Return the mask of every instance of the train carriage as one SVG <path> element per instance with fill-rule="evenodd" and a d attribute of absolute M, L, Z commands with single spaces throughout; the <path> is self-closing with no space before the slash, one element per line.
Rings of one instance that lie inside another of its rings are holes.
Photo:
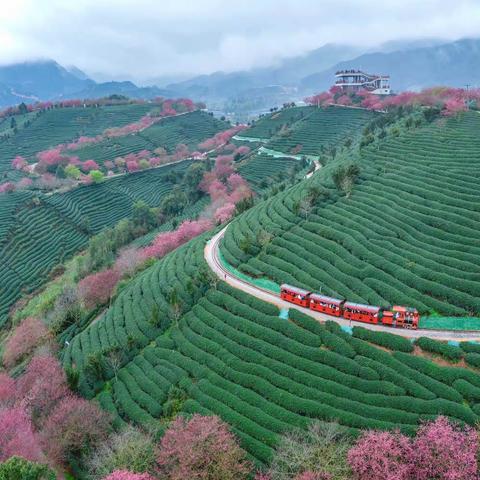
<path fill-rule="evenodd" d="M 310 303 L 310 292 L 306 290 L 286 284 L 282 284 L 281 287 L 281 295 L 280 295 L 282 299 L 295 304 L 305 307 L 309 307 Z"/>
<path fill-rule="evenodd" d="M 381 311 L 381 307 L 376 306 L 366 305 L 349 302 L 345 302 L 343 306 L 344 310 L 343 317 L 347 319 L 369 323 L 378 325 Z"/>
<path fill-rule="evenodd" d="M 310 296 L 310 309 L 331 315 L 340 317 L 343 313 L 343 305 L 346 300 L 342 300 L 318 294 L 312 293 Z"/>

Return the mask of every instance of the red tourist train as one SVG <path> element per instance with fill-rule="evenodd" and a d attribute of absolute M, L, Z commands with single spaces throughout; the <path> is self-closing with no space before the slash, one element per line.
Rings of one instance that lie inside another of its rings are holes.
<path fill-rule="evenodd" d="M 379 324 L 399 328 L 418 329 L 419 313 L 415 308 L 399 306 L 383 307 L 358 304 L 310 292 L 303 289 L 285 284 L 281 286 L 281 298 L 287 301 L 312 310 L 317 311 L 333 316 L 342 317 L 350 320 L 373 324 Z"/>

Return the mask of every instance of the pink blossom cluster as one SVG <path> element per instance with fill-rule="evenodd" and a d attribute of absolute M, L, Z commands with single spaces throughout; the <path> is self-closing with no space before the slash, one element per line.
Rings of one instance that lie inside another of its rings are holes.
<path fill-rule="evenodd" d="M 416 437 L 412 439 L 398 432 L 367 431 L 357 441 L 355 445 L 348 453 L 348 460 L 357 480 L 428 480 L 432 479 L 455 480 L 470 480 L 478 478 L 478 471 L 476 455 L 479 444 L 477 434 L 473 428 L 452 423 L 445 417 L 440 416 L 434 421 L 422 425 L 417 432 Z"/>
<path fill-rule="evenodd" d="M 394 107 L 417 105 L 436 107 L 440 109 L 445 116 L 452 116 L 468 109 L 468 104 L 471 102 L 475 103 L 477 107 L 480 106 L 480 89 L 464 90 L 465 89 L 446 87 L 436 87 L 424 89 L 420 92 L 412 92 L 408 91 L 402 92 L 396 95 L 381 97 L 366 90 L 361 90 L 352 94 L 342 94 L 340 87 L 334 86 L 328 92 L 324 92 L 304 99 L 308 104 L 319 106 L 327 106 L 332 104 L 349 106 L 355 103 L 364 108 L 381 111 L 388 110 Z"/>
<path fill-rule="evenodd" d="M 184 243 L 206 231 L 213 227 L 212 221 L 208 219 L 192 220 L 185 221 L 175 230 L 159 234 L 150 245 L 146 247 L 141 251 L 144 258 L 160 258 Z"/>
<path fill-rule="evenodd" d="M 228 143 L 230 139 L 240 131 L 248 127 L 245 125 L 239 125 L 218 133 L 212 137 L 205 140 L 198 145 L 198 149 L 201 151 L 210 151 L 215 149 Z"/>
<path fill-rule="evenodd" d="M 162 477 L 171 480 L 206 480 L 211 479 L 246 480 L 251 470 L 251 465 L 246 461 L 244 452 L 240 449 L 234 436 L 230 431 L 227 425 L 217 416 L 202 416 L 195 413 L 189 421 L 180 415 L 172 422 L 162 438 L 160 451 L 156 460 Z"/>
<path fill-rule="evenodd" d="M 0 194 L 5 193 L 11 193 L 15 191 L 16 190 L 16 186 L 15 183 L 11 182 L 5 182 L 1 184 L 0 185 Z"/>
<path fill-rule="evenodd" d="M 28 460 L 61 464 L 67 461 L 69 453 L 76 451 L 86 443 L 93 445 L 108 432 L 108 416 L 95 405 L 72 394 L 67 385 L 65 374 L 58 360 L 49 355 L 38 355 L 33 357 L 23 374 L 15 379 L 4 373 L 0 373 L 0 463 L 12 456 L 20 456 Z"/>

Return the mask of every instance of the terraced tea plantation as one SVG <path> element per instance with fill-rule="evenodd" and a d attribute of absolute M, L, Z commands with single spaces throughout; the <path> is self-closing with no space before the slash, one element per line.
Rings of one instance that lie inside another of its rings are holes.
<path fill-rule="evenodd" d="M 102 133 L 105 129 L 115 126 L 120 127 L 136 121 L 150 111 L 153 107 L 149 104 L 135 105 L 137 104 L 127 105 L 92 107 L 84 108 L 80 107 L 64 108 L 57 108 L 37 113 L 30 120 L 31 124 L 24 128 L 20 126 L 16 135 L 0 142 L 0 175 L 11 169 L 11 161 L 15 156 L 20 155 L 30 160 L 38 152 L 63 143 L 72 141 L 82 135 L 93 136 Z"/>
<path fill-rule="evenodd" d="M 18 192 L 12 195 L 1 195 L 0 200 L 2 204 L 0 221 L 0 324 L 4 323 L 9 309 L 22 292 L 28 293 L 42 285 L 53 268 L 86 245 L 89 238 L 104 228 L 113 225 L 121 219 L 131 215 L 133 203 L 141 199 L 151 206 L 158 206 L 162 198 L 173 189 L 174 185 L 165 176 L 170 172 L 182 173 L 191 164 L 190 160 L 179 164 L 164 167 L 115 178 L 96 185 L 85 186 L 63 193 L 48 195 L 26 192 Z"/>
<path fill-rule="evenodd" d="M 302 161 L 287 157 L 275 157 L 262 153 L 258 153 L 248 159 L 239 166 L 238 171 L 249 183 L 256 191 L 261 191 L 270 185 L 292 177 L 298 172 L 303 169 Z"/>
<path fill-rule="evenodd" d="M 270 139 L 282 130 L 292 125 L 299 120 L 307 119 L 311 114 L 317 110 L 315 107 L 293 107 L 291 108 L 283 109 L 265 116 L 257 120 L 252 127 L 240 134 L 239 137 L 244 137 L 257 138 L 265 140 Z"/>
<path fill-rule="evenodd" d="M 326 108 L 307 107 L 314 111 L 279 134 L 269 143 L 268 148 L 285 153 L 289 153 L 298 146 L 303 146 L 299 152 L 303 155 L 319 155 L 323 149 L 335 146 L 340 148 L 347 139 L 353 140 L 361 134 L 362 128 L 377 115 L 371 111 L 330 106 Z"/>
<path fill-rule="evenodd" d="M 420 312 L 462 316 L 480 314 L 480 246 L 478 239 L 480 225 L 478 180 L 480 176 L 480 164 L 474 161 L 480 156 L 480 116 L 475 112 L 469 112 L 456 118 L 444 119 L 387 138 L 362 149 L 356 160 L 360 167 L 360 178 L 350 197 L 341 196 L 332 184 L 331 173 L 338 167 L 335 163 L 328 165 L 308 181 L 257 206 L 237 219 L 228 230 L 222 246 L 222 253 L 229 263 L 254 275 L 266 276 L 280 283 L 287 282 L 330 295 L 376 305 L 400 304 L 415 306 Z M 299 202 L 308 195 L 308 188 L 315 185 L 325 187 L 330 194 L 328 198 L 322 197 L 312 209 L 301 214 L 298 210 Z M 263 230 L 275 236 L 265 250 L 261 251 L 256 239 Z"/>
<path fill-rule="evenodd" d="M 77 365 L 80 369 L 82 391 L 91 395 L 96 392 L 102 405 L 114 414 L 117 426 L 128 420 L 151 427 L 163 417 L 173 385 L 185 392 L 181 411 L 218 414 L 234 428 L 243 446 L 260 463 L 267 463 L 280 434 L 295 427 L 305 428 L 311 419 L 336 420 L 354 430 L 365 428 L 399 429 L 411 433 L 421 420 L 440 414 L 471 424 L 477 422 L 480 411 L 480 375 L 467 369 L 440 367 L 428 360 L 411 355 L 412 345 L 408 340 L 393 335 L 369 333 L 366 337 L 360 331 L 352 337 L 333 322 L 325 326 L 291 308 L 289 320 L 281 319 L 277 308 L 231 288 L 221 281 L 215 289 L 200 273 L 206 266 L 202 257 L 205 237 L 194 240 L 165 257 L 135 279 L 124 289 L 104 316 L 73 339 L 63 354 L 64 365 Z M 124 352 L 122 368 L 114 373 L 108 360 L 111 351 Z M 180 319 L 172 310 L 171 288 L 177 292 L 183 315 Z"/>
<path fill-rule="evenodd" d="M 145 150 L 152 151 L 159 147 L 165 148 L 168 153 L 173 153 L 178 144 L 186 144 L 192 151 L 197 149 L 199 143 L 222 130 L 228 129 L 230 125 L 223 121 L 217 119 L 202 111 L 197 111 L 187 114 L 166 118 L 139 133 L 105 140 L 97 144 L 85 147 L 76 151 L 75 154 L 79 156 L 81 160 L 94 159 L 100 164 L 107 160 L 113 160 L 117 157 Z"/>

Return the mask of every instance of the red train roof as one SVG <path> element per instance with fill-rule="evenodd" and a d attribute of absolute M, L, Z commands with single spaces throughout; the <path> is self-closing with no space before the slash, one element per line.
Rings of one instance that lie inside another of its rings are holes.
<path fill-rule="evenodd" d="M 340 305 L 344 300 L 337 299 L 332 297 L 325 296 L 318 294 L 314 294 L 316 293 L 310 295 L 311 300 L 312 299 L 317 300 L 324 302 L 332 303 L 333 304 Z"/>
<path fill-rule="evenodd" d="M 370 312 L 376 313 L 380 311 L 381 307 L 368 305 L 361 304 L 349 302 L 345 302 L 344 307 L 345 308 L 362 310 Z"/>
<path fill-rule="evenodd" d="M 286 284 L 282 284 L 280 288 L 282 289 L 280 290 L 286 290 L 302 295 L 306 295 L 310 294 L 310 292 L 306 290 L 296 287 Z"/>

